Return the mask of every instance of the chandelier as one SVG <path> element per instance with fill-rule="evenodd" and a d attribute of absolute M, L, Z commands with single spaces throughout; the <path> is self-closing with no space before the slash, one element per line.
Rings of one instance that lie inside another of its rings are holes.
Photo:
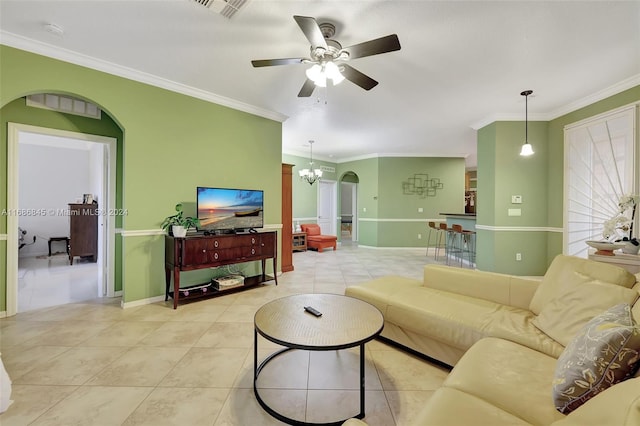
<path fill-rule="evenodd" d="M 307 182 L 311 185 L 322 177 L 322 170 L 318 169 L 314 169 L 313 166 L 312 148 L 314 141 L 310 139 L 309 143 L 310 147 L 310 157 L 309 168 L 303 169 L 299 171 L 299 175 L 301 179 Z"/>

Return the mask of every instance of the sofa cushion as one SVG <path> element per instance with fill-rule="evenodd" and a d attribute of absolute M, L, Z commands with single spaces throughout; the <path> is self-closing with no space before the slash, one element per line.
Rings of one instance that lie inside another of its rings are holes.
<path fill-rule="evenodd" d="M 392 295 L 423 286 L 421 281 L 400 276 L 386 276 L 370 281 L 365 284 L 350 286 L 345 289 L 345 295 L 357 298 L 365 301 L 377 307 L 386 317 L 386 313 L 389 299 Z"/>
<path fill-rule="evenodd" d="M 527 311 L 476 298 L 424 287 L 417 287 L 407 291 L 394 294 L 389 300 L 385 315 L 386 320 L 410 331 L 427 336 L 457 348 L 466 350 L 483 337 L 488 337 L 492 322 L 511 312 L 526 315 Z"/>
<path fill-rule="evenodd" d="M 565 347 L 534 326 L 533 321 L 536 317 L 531 311 L 516 312 L 510 311 L 501 311 L 496 313 L 488 329 L 488 335 L 491 337 L 496 337 L 511 341 L 538 351 L 557 359 L 564 352 Z"/>
<path fill-rule="evenodd" d="M 302 224 L 301 227 L 302 231 L 306 233 L 308 237 L 321 234 L 321 229 L 319 225 L 315 224 Z"/>
<path fill-rule="evenodd" d="M 475 396 L 500 409 L 516 416 L 531 424 L 546 425 L 565 417 L 555 409 L 550 393 L 550 389 L 556 364 L 556 359 L 516 343 L 496 338 L 485 338 L 473 345 L 454 368 L 442 386 L 456 389 Z M 474 424 L 492 424 L 490 419 L 478 419 Z"/>
<path fill-rule="evenodd" d="M 533 324 L 556 341 L 566 346 L 582 328 L 587 322 L 612 306 L 622 303 L 633 304 L 639 295 L 634 290 L 611 284 L 594 281 L 570 288 L 549 302 L 541 311 L 539 316 L 533 320 Z"/>
<path fill-rule="evenodd" d="M 426 265 L 424 269 L 424 285 L 429 288 L 476 297 L 498 303 L 528 309 L 532 298 L 540 282 L 540 279 L 531 279 L 492 272 L 457 268 L 441 265 Z"/>
<path fill-rule="evenodd" d="M 589 321 L 567 347 L 558 360 L 553 383 L 553 399 L 557 409 L 563 413 L 569 413 L 594 396 L 619 382 L 628 378 L 634 373 L 640 362 L 640 331 L 632 317 L 629 304 L 618 304 Z"/>
<path fill-rule="evenodd" d="M 329 242 L 336 241 L 337 237 L 336 236 L 328 235 L 312 235 L 314 236 L 309 236 L 307 237 L 307 241 L 325 242 Z"/>
<path fill-rule="evenodd" d="M 425 407 L 410 424 L 417 426 L 431 425 L 436 426 L 457 426 L 466 425 L 489 426 L 529 426 L 530 424 L 517 416 L 501 409 L 481 398 L 453 388 L 441 387 L 430 397 Z"/>
<path fill-rule="evenodd" d="M 636 281 L 636 277 L 625 269 L 612 265 L 571 256 L 558 255 L 553 260 L 531 301 L 529 309 L 536 314 L 540 314 L 543 308 L 560 294 L 567 291 L 571 288 L 588 282 L 597 281 L 606 282 L 628 288 L 632 287 Z"/>
<path fill-rule="evenodd" d="M 605 425 L 628 426 L 635 426 L 640 425 L 640 378 L 636 379 L 630 379 L 615 385 L 605 391 L 600 393 L 588 401 L 578 409 L 572 412 L 564 419 L 553 423 L 552 426 L 600 426 Z"/>

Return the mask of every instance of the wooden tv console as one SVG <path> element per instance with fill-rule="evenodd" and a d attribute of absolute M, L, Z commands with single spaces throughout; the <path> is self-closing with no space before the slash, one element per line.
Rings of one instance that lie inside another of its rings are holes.
<path fill-rule="evenodd" d="M 275 230 L 255 233 L 212 235 L 195 235 L 184 238 L 177 238 L 170 236 L 165 236 L 165 259 L 166 287 L 165 302 L 171 296 L 173 300 L 173 308 L 176 309 L 180 299 L 187 300 L 197 298 L 218 296 L 229 292 L 243 290 L 273 279 L 277 286 L 277 234 Z M 180 272 L 196 270 L 246 262 L 261 261 L 262 271 L 261 275 L 245 277 L 243 286 L 222 290 L 216 290 L 210 283 L 180 288 Z M 273 265 L 274 277 L 265 275 L 265 267 L 266 259 L 273 259 Z M 171 278 L 173 274 L 174 291 L 170 291 Z"/>

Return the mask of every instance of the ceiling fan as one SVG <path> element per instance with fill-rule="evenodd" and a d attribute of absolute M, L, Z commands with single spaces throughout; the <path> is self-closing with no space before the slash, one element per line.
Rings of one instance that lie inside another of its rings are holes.
<path fill-rule="evenodd" d="M 307 78 L 297 97 L 309 97 L 313 92 L 315 86 L 325 87 L 329 79 L 334 85 L 346 79 L 366 90 L 370 90 L 378 84 L 378 82 L 347 64 L 349 60 L 399 50 L 401 48 L 398 37 L 394 34 L 343 48 L 339 42 L 331 39 L 335 34 L 335 26 L 330 23 L 324 23 L 318 24 L 313 17 L 294 16 L 295 20 L 311 44 L 309 58 L 291 58 L 256 60 L 251 61 L 254 67 L 259 67 L 294 64 L 314 64 L 306 72 Z"/>

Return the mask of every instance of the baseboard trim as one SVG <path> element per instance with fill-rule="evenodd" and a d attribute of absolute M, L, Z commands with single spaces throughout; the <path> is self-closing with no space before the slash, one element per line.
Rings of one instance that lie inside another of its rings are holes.
<path fill-rule="evenodd" d="M 163 302 L 165 297 L 166 296 L 156 296 L 154 297 L 136 300 L 131 302 L 126 302 L 122 301 L 120 306 L 124 309 L 125 309 L 142 306 L 159 302 Z"/>

